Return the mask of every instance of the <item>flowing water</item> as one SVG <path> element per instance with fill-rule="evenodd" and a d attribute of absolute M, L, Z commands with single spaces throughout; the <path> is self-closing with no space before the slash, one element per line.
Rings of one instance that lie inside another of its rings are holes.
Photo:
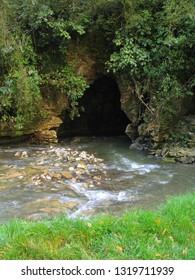
<path fill-rule="evenodd" d="M 83 138 L 85 137 L 71 140 L 65 140 L 58 145 L 53 147 L 31 145 L 25 144 L 5 146 L 0 146 L 0 221 L 4 222 L 14 218 L 40 219 L 46 217 L 56 216 L 60 214 L 65 214 L 72 218 L 80 216 L 85 217 L 96 214 L 100 212 L 109 213 L 120 215 L 120 213 L 135 207 L 149 209 L 154 209 L 158 206 L 160 202 L 165 201 L 168 197 L 185 193 L 195 189 L 195 165 L 190 165 L 169 163 L 165 163 L 159 159 L 149 157 L 146 153 L 129 150 L 129 139 L 125 137 L 99 137 Z M 76 168 L 79 160 L 80 169 Z M 75 158 L 80 154 L 81 158 Z M 75 155 L 72 159 L 70 155 Z M 64 176 L 63 171 L 67 172 Z M 105 160 L 103 164 L 101 159 Z"/>

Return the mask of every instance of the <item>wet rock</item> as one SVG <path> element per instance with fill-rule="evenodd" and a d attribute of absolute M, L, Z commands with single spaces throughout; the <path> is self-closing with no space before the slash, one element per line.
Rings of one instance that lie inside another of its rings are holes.
<path fill-rule="evenodd" d="M 89 187 L 89 183 L 85 182 L 83 183 L 85 184 L 83 184 L 85 188 L 88 188 Z"/>
<path fill-rule="evenodd" d="M 26 220 L 35 221 L 39 221 L 45 218 L 48 218 L 49 216 L 49 214 L 47 213 L 35 213 L 30 215 L 29 215 L 25 217 Z"/>
<path fill-rule="evenodd" d="M 79 157 L 78 157 L 74 160 L 79 161 L 82 159 Z"/>
<path fill-rule="evenodd" d="M 77 165 L 78 170 L 79 169 L 81 169 L 88 170 L 88 166 L 81 162 Z"/>
<path fill-rule="evenodd" d="M 62 175 L 58 173 L 54 173 L 53 175 L 52 173 L 52 178 L 56 180 L 61 180 L 62 179 Z"/>
<path fill-rule="evenodd" d="M 81 175 L 85 173 L 85 170 L 83 169 L 78 169 L 80 170 L 76 170 L 76 174 L 79 175 Z"/>
<path fill-rule="evenodd" d="M 23 151 L 21 155 L 21 158 L 27 158 L 28 156 L 27 152 L 25 151 Z"/>
<path fill-rule="evenodd" d="M 176 160 L 181 163 L 188 164 L 195 163 L 195 157 L 181 157 Z"/>
<path fill-rule="evenodd" d="M 51 188 L 50 190 L 53 192 L 57 192 L 59 190 L 56 188 Z"/>
<path fill-rule="evenodd" d="M 70 162 L 75 162 L 76 161 L 75 157 L 71 155 L 72 156 L 67 156 L 67 160 Z"/>
<path fill-rule="evenodd" d="M 42 183 L 42 181 L 40 180 L 34 180 L 34 185 L 37 186 L 41 185 Z"/>
<path fill-rule="evenodd" d="M 68 210 L 72 210 L 75 209 L 78 205 L 78 203 L 74 201 L 68 201 L 64 203 L 60 203 L 59 201 L 50 201 L 49 203 L 49 207 L 46 207 L 48 206 L 39 209 L 40 211 L 51 214 L 54 214 L 67 213 Z"/>
<path fill-rule="evenodd" d="M 55 130 L 44 130 L 42 131 L 38 131 L 34 133 L 35 137 L 35 141 L 34 139 L 33 142 L 37 142 L 45 144 L 52 143 L 58 143 L 57 134 Z"/>
<path fill-rule="evenodd" d="M 78 178 L 75 178 L 75 177 L 70 180 L 74 183 L 78 182 Z"/>
<path fill-rule="evenodd" d="M 134 124 L 129 124 L 126 128 L 125 132 L 128 137 L 133 141 L 138 137 L 138 133 L 137 128 Z"/>
<path fill-rule="evenodd" d="M 70 172 L 75 171 L 75 168 L 71 166 L 70 168 L 69 166 L 69 171 L 72 171 Z"/>
<path fill-rule="evenodd" d="M 16 157 L 20 157 L 21 153 L 19 151 L 15 153 L 14 156 Z"/>
<path fill-rule="evenodd" d="M 95 176 L 92 178 L 95 180 L 101 180 L 101 177 Z"/>
<path fill-rule="evenodd" d="M 98 158 L 96 158 L 97 162 L 101 162 L 100 163 L 104 162 L 104 159 Z M 103 165 L 102 164 L 102 166 L 103 166 Z"/>
<path fill-rule="evenodd" d="M 4 180 L 8 180 L 17 178 L 24 175 L 23 173 L 13 170 L 12 170 L 8 172 L 7 171 L 7 175 L 6 173 L 3 177 Z"/>
<path fill-rule="evenodd" d="M 175 136 L 179 138 L 178 141 L 167 143 L 169 142 L 167 142 L 159 148 L 158 146 L 152 150 L 150 150 L 150 153 L 158 157 L 163 157 L 163 161 L 168 161 L 168 157 L 172 161 L 174 161 L 187 164 L 194 163 L 195 163 L 195 115 L 190 115 L 182 118 L 175 128 Z"/>
<path fill-rule="evenodd" d="M 88 156 L 86 151 L 82 151 L 79 155 L 80 158 L 84 160 L 88 159 Z"/>
<path fill-rule="evenodd" d="M 68 179 L 72 179 L 73 177 L 73 176 L 70 172 L 66 171 L 63 171 L 61 174 L 63 178 Z"/>
<path fill-rule="evenodd" d="M 16 157 L 27 158 L 28 156 L 27 152 L 25 151 L 22 152 L 20 151 L 17 152 L 13 155 Z"/>
<path fill-rule="evenodd" d="M 147 148 L 147 144 L 145 138 L 141 136 L 140 136 L 130 145 L 130 149 L 135 150 L 141 150 L 139 151 L 143 150 L 146 150 Z"/>

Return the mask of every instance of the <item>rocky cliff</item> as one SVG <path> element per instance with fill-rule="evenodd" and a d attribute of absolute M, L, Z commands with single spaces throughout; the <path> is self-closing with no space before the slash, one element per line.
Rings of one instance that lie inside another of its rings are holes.
<path fill-rule="evenodd" d="M 74 134 L 89 134 L 98 134 L 98 128 L 100 133 L 105 134 L 110 131 L 116 134 L 123 131 L 130 137 L 130 148 L 135 149 L 150 149 L 151 153 L 160 156 L 182 162 L 195 162 L 195 143 L 194 118 L 195 113 L 194 98 L 190 97 L 184 101 L 179 102 L 180 108 L 174 120 L 169 122 L 164 118 L 164 129 L 162 124 L 163 120 L 162 115 L 160 122 L 158 118 L 152 121 L 147 116 L 149 110 L 154 110 L 152 102 L 152 96 L 145 102 L 137 93 L 135 85 L 131 79 L 125 74 L 109 75 L 105 72 L 104 60 L 100 59 L 98 54 L 91 51 L 91 48 L 85 45 L 71 44 L 69 48 L 68 61 L 75 63 L 75 73 L 83 76 L 89 86 L 90 90 L 86 90 L 83 99 L 81 99 L 81 104 L 86 111 L 81 113 L 81 117 L 73 121 L 68 116 L 66 112 L 67 104 L 67 98 L 65 93 L 59 91 L 54 93 L 51 89 L 47 89 L 47 93 L 43 95 L 40 101 L 43 118 L 24 130 L 16 131 L 5 128 L 1 123 L 0 137 L 14 137 L 20 135 L 28 135 L 31 141 L 41 143 L 56 143 L 58 140 L 58 133 L 59 127 L 61 135 L 68 136 L 74 131 Z M 98 121 L 106 126 L 99 128 L 95 125 Z M 113 97 L 118 91 L 118 97 Z M 93 130 L 88 129 L 92 126 Z M 94 96 L 92 92 L 96 92 Z M 101 84 L 98 88 L 98 83 Z M 179 139 L 173 139 L 174 137 Z"/>

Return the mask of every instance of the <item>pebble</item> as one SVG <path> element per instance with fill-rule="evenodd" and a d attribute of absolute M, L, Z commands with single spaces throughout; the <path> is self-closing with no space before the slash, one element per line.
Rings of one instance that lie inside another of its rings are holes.
<path fill-rule="evenodd" d="M 19 157 L 20 156 L 20 152 L 19 151 L 14 154 L 15 157 Z"/>
<path fill-rule="evenodd" d="M 82 170 L 76 170 L 76 174 L 81 175 L 85 173 L 85 170 L 81 169 Z"/>
<path fill-rule="evenodd" d="M 90 187 L 89 186 L 89 185 L 86 181 L 84 184 L 85 189 L 86 188 Z"/>
<path fill-rule="evenodd" d="M 77 156 L 76 161 L 80 161 L 81 159 L 82 158 L 78 157 Z"/>
<path fill-rule="evenodd" d="M 69 171 L 75 171 L 75 168 L 73 167 L 69 167 Z"/>
<path fill-rule="evenodd" d="M 34 182 L 35 186 L 41 185 L 40 184 L 42 183 L 41 180 L 37 180 Z"/>
<path fill-rule="evenodd" d="M 77 169 L 78 168 L 86 170 L 88 169 L 87 165 L 83 164 L 84 163 L 80 163 L 77 165 Z"/>
<path fill-rule="evenodd" d="M 93 180 L 101 180 L 101 177 L 96 176 L 92 177 L 95 179 Z"/>

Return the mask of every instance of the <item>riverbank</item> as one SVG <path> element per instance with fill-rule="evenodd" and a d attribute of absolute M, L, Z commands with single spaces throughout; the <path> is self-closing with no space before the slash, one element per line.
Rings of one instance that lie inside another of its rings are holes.
<path fill-rule="evenodd" d="M 10 222 L 0 226 L 0 259 L 31 259 L 35 260 L 40 259 L 64 259 L 68 260 L 75 259 L 161 259 L 170 259 L 177 260 L 181 259 L 190 260 L 195 259 L 195 247 L 194 243 L 195 237 L 195 212 L 194 208 L 195 202 L 195 192 L 169 199 L 165 204 L 161 205 L 157 211 L 134 210 L 125 214 L 120 217 L 116 217 L 108 215 L 99 216 L 88 220 L 71 220 L 64 216 L 49 220 L 43 220 L 39 222 L 28 221 L 22 220 Z"/>

